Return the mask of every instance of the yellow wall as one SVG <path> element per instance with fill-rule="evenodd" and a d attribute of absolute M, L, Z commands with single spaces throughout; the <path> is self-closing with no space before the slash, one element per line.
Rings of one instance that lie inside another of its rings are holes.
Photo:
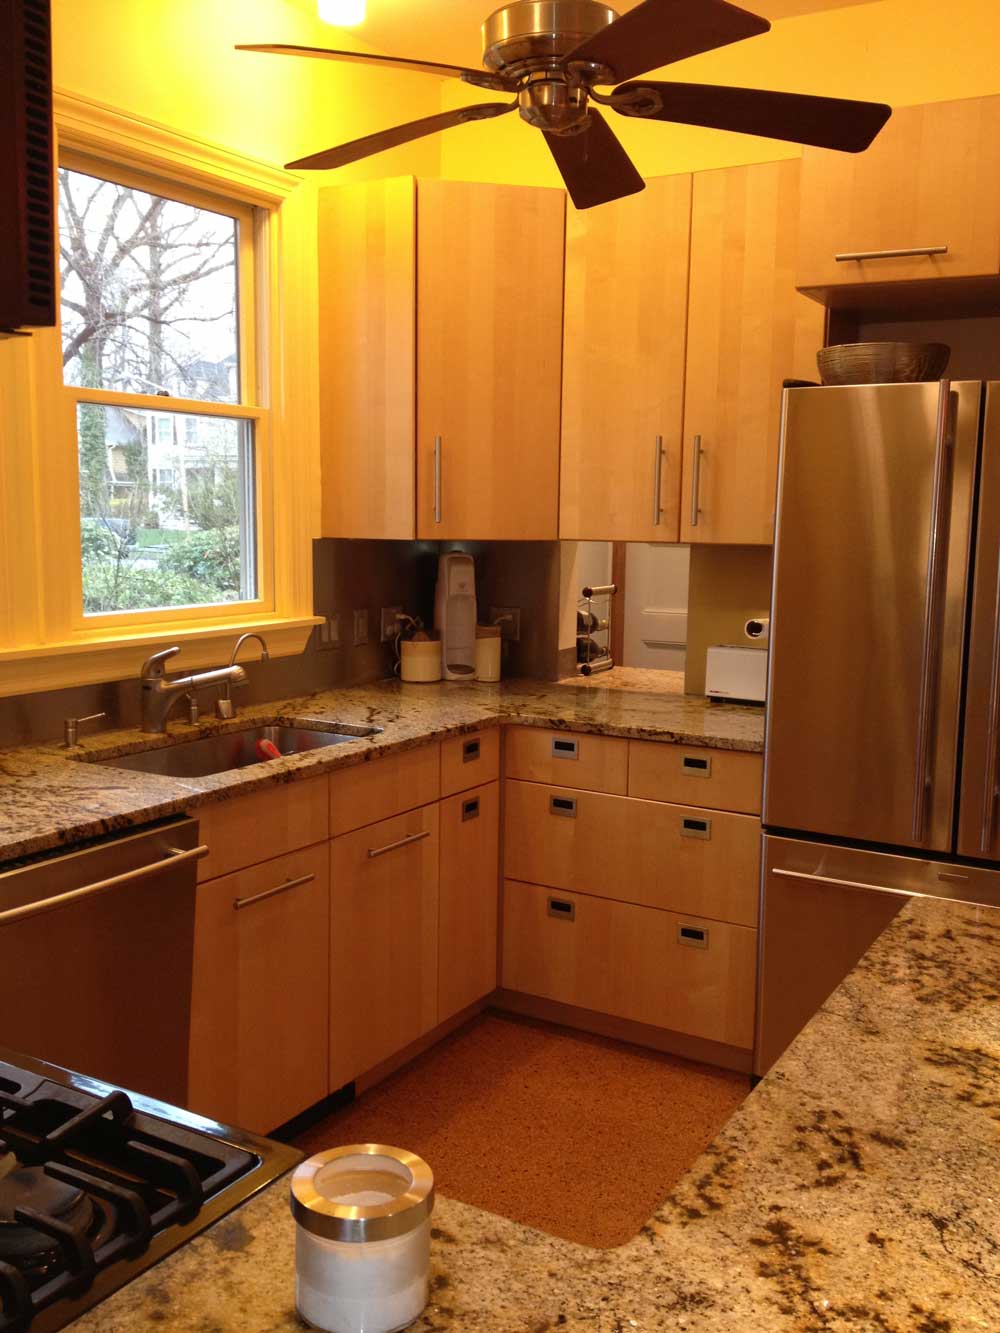
<path fill-rule="evenodd" d="M 884 101 L 896 106 L 1000 93 L 1000 5 L 997 0 L 954 0 L 944 8 L 938 0 L 884 0 L 875 3 L 780 21 L 767 35 L 683 62 L 659 72 L 660 78 L 767 88 Z M 554 186 L 560 182 L 540 133 L 523 124 L 516 114 L 496 121 L 469 124 L 442 134 L 441 174 L 449 178 Z M 798 156 L 795 145 L 660 123 L 643 124 L 605 112 L 644 177 Z M 451 108 L 477 99 L 465 86 L 443 85 L 443 106 Z"/>
<path fill-rule="evenodd" d="M 276 42 L 361 49 L 349 33 L 322 23 L 303 8 L 278 0 L 53 0 L 55 86 L 166 124 L 172 128 L 277 164 L 406 120 L 439 111 L 440 83 L 424 75 L 375 72 L 360 66 L 234 51 L 235 43 Z M 407 173 L 436 175 L 439 169 L 440 139 L 435 136 L 341 171 L 338 180 Z M 334 175 L 322 172 L 322 183 L 331 183 Z"/>

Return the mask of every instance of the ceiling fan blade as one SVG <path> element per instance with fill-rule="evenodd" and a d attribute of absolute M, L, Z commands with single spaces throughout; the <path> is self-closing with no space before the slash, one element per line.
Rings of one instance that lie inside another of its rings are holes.
<path fill-rule="evenodd" d="M 484 103 L 437 114 L 382 131 L 302 158 L 286 164 L 287 169 L 325 169 L 336 168 L 451 127 L 473 121 L 492 118 L 513 111 L 517 105 L 516 101 L 509 103 Z"/>
<path fill-rule="evenodd" d="M 483 70 L 475 70 L 448 64 L 397 57 L 288 44 L 244 44 L 235 46 L 236 50 L 253 52 L 329 59 L 352 63 L 358 63 L 433 74 L 442 77 L 456 77 L 477 86 L 503 91 L 515 91 L 518 85 L 498 75 L 490 74 Z"/>
<path fill-rule="evenodd" d="M 645 0 L 611 24 L 590 37 L 566 57 L 567 62 L 593 62 L 611 68 L 616 83 L 700 53 L 767 32 L 771 25 L 767 20 L 722 0 Z"/>
<path fill-rule="evenodd" d="M 892 114 L 890 107 L 883 104 L 771 91 L 696 84 L 642 81 L 617 87 L 611 95 L 611 105 L 622 114 L 731 131 L 856 153 L 868 147 Z"/>
<path fill-rule="evenodd" d="M 595 108 L 591 107 L 588 113 L 588 128 L 576 134 L 560 135 L 546 132 L 544 136 L 576 209 L 585 209 L 636 193 L 645 188 L 645 183 L 611 129 Z"/>

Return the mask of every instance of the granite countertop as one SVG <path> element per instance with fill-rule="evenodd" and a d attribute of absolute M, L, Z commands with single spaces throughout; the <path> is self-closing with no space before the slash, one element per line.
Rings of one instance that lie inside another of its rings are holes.
<path fill-rule="evenodd" d="M 711 703 L 703 697 L 597 685 L 587 688 L 518 679 L 494 685 L 474 683 L 405 684 L 390 680 L 244 708 L 233 722 L 207 722 L 198 727 L 171 721 L 167 737 L 144 737 L 136 730 L 97 733 L 83 739 L 71 754 L 59 743 L 0 751 L 0 862 L 28 856 L 183 812 L 227 796 L 311 776 L 414 747 L 436 737 L 510 723 L 760 753 L 763 747 L 763 708 Z M 312 720 L 381 727 L 378 735 L 202 778 L 171 778 L 78 761 L 120 755 L 199 736 L 243 729 L 266 722 L 297 723 Z"/>
<path fill-rule="evenodd" d="M 420 1333 L 627 1333 L 654 1330 L 816 1333 L 950 1333 L 1000 1329 L 1000 910 L 914 899 L 905 907 L 634 1239 L 616 1250 L 592 1251 L 440 1196 L 434 1216 L 432 1303 L 412 1327 Z M 303 1328 L 294 1311 L 294 1233 L 284 1180 L 276 1184 L 73 1325 L 81 1333 L 127 1333 L 162 1325 L 179 1332 L 259 1333 Z"/>

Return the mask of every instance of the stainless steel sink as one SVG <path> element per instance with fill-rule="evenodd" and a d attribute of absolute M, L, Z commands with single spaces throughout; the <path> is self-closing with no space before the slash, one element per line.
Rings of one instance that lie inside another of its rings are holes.
<path fill-rule="evenodd" d="M 106 766 L 174 777 L 199 777 L 246 767 L 267 761 L 257 752 L 257 741 L 267 740 L 274 744 L 283 755 L 294 755 L 378 734 L 382 728 L 336 723 L 328 730 L 276 725 L 264 726 L 187 741 L 131 755 L 108 758 L 94 761 Z"/>

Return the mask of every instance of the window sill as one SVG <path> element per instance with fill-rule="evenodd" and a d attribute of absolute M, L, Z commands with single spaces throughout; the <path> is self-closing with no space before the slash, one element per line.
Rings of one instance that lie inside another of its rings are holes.
<path fill-rule="evenodd" d="M 69 641 L 0 650 L 0 697 L 119 680 L 137 675 L 146 656 L 166 644 L 179 643 L 183 651 L 177 661 L 177 670 L 199 669 L 218 665 L 228 660 L 236 636 L 249 630 L 264 633 L 272 658 L 301 654 L 313 627 L 323 619 L 315 616 L 289 618 L 260 616 L 227 621 L 151 628 L 131 627 L 130 632 L 104 630 Z"/>

